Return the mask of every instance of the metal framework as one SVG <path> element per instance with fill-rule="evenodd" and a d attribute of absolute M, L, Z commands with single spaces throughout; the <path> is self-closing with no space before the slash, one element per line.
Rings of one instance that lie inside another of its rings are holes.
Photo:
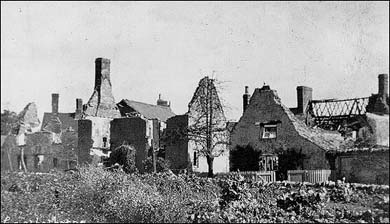
<path fill-rule="evenodd" d="M 363 98 L 358 98 L 339 100 L 332 99 L 322 100 L 313 100 L 309 102 L 307 109 L 307 115 L 311 117 L 315 124 L 316 125 L 322 128 L 330 130 L 338 130 L 342 125 L 346 125 L 350 123 L 354 123 L 366 114 L 366 107 L 368 103 L 369 97 Z"/>

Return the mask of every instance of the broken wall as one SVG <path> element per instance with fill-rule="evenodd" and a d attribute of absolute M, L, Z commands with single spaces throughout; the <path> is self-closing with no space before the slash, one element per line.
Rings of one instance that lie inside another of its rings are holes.
<path fill-rule="evenodd" d="M 133 117 L 131 118 L 121 118 L 115 119 L 111 121 L 110 133 L 111 143 L 111 151 L 123 144 L 128 144 L 133 146 L 136 150 L 136 168 L 141 172 L 145 171 L 143 166 L 142 161 L 146 159 L 150 146 L 148 143 L 147 131 L 150 131 L 148 125 L 150 122 L 139 117 Z"/>
<path fill-rule="evenodd" d="M 370 113 L 366 113 L 367 118 L 367 122 L 368 122 L 372 130 L 372 141 L 377 145 L 385 146 L 389 146 L 389 115 L 378 115 Z"/>
<path fill-rule="evenodd" d="M 189 161 L 189 154 L 188 149 L 189 147 L 188 138 L 185 134 L 185 132 L 181 135 L 182 131 L 188 127 L 188 115 L 179 115 L 169 118 L 167 121 L 167 126 L 165 132 L 167 136 L 168 141 L 165 142 L 166 146 L 165 151 L 165 159 L 169 161 L 171 165 L 170 169 L 175 170 L 186 169 L 191 161 Z"/>
<path fill-rule="evenodd" d="M 76 150 L 68 147 L 62 144 L 55 144 L 53 141 L 53 133 L 49 132 L 36 132 L 34 133 L 29 133 L 25 135 L 25 144 L 19 147 L 16 142 L 16 136 L 8 136 L 3 148 L 2 149 L 2 170 L 23 170 L 21 164 L 21 151 L 23 148 L 24 161 L 28 172 L 47 172 L 53 169 L 61 169 L 63 170 L 73 168 L 77 165 L 77 159 Z M 68 136 L 68 138 L 73 138 L 73 140 L 78 140 L 72 135 Z M 69 135 L 68 133 L 63 136 Z"/>

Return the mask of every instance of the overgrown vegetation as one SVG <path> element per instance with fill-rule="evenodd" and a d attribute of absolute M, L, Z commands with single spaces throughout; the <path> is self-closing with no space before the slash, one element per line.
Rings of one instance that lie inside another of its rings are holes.
<path fill-rule="evenodd" d="M 283 182 L 265 183 L 248 180 L 239 174 L 227 177 L 202 178 L 191 175 L 181 175 L 177 176 L 166 172 L 142 175 L 138 173 L 128 174 L 121 170 L 108 171 L 101 167 L 83 167 L 74 172 L 41 174 L 27 173 L 1 173 L 1 222 L 8 222 L 352 222 L 389 222 L 389 186 L 336 183 L 310 184 Z"/>
<path fill-rule="evenodd" d="M 14 133 L 18 130 L 16 130 L 18 123 L 18 118 L 19 120 L 17 113 L 6 109 L 1 113 L 1 135 L 7 135 L 13 133 Z"/>
<path fill-rule="evenodd" d="M 165 158 L 157 157 L 156 158 L 156 172 L 161 172 L 168 171 L 170 166 L 170 162 L 169 161 L 164 159 Z M 145 172 L 150 173 L 154 171 L 153 162 L 153 156 L 149 157 L 143 161 L 143 164 Z"/>
<path fill-rule="evenodd" d="M 137 167 L 136 166 L 136 160 L 135 162 L 136 156 L 136 151 L 134 147 L 130 145 L 121 145 L 113 150 L 110 155 L 108 164 L 106 165 L 111 166 L 117 164 L 121 165 L 126 173 L 133 173 L 138 171 Z"/>

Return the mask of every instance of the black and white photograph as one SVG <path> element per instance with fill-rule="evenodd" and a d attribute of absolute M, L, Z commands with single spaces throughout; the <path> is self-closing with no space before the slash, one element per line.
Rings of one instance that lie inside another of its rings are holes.
<path fill-rule="evenodd" d="M 1 1 L 1 223 L 389 223 L 389 1 L 63 1 Z"/>

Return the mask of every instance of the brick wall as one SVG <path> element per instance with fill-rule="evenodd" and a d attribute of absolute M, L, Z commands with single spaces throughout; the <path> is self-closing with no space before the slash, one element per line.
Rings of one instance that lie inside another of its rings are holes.
<path fill-rule="evenodd" d="M 389 151 L 384 152 L 352 152 L 341 155 L 340 154 L 336 160 L 336 164 L 337 174 L 338 179 L 345 177 L 347 182 L 357 183 L 374 184 L 389 184 Z"/>

